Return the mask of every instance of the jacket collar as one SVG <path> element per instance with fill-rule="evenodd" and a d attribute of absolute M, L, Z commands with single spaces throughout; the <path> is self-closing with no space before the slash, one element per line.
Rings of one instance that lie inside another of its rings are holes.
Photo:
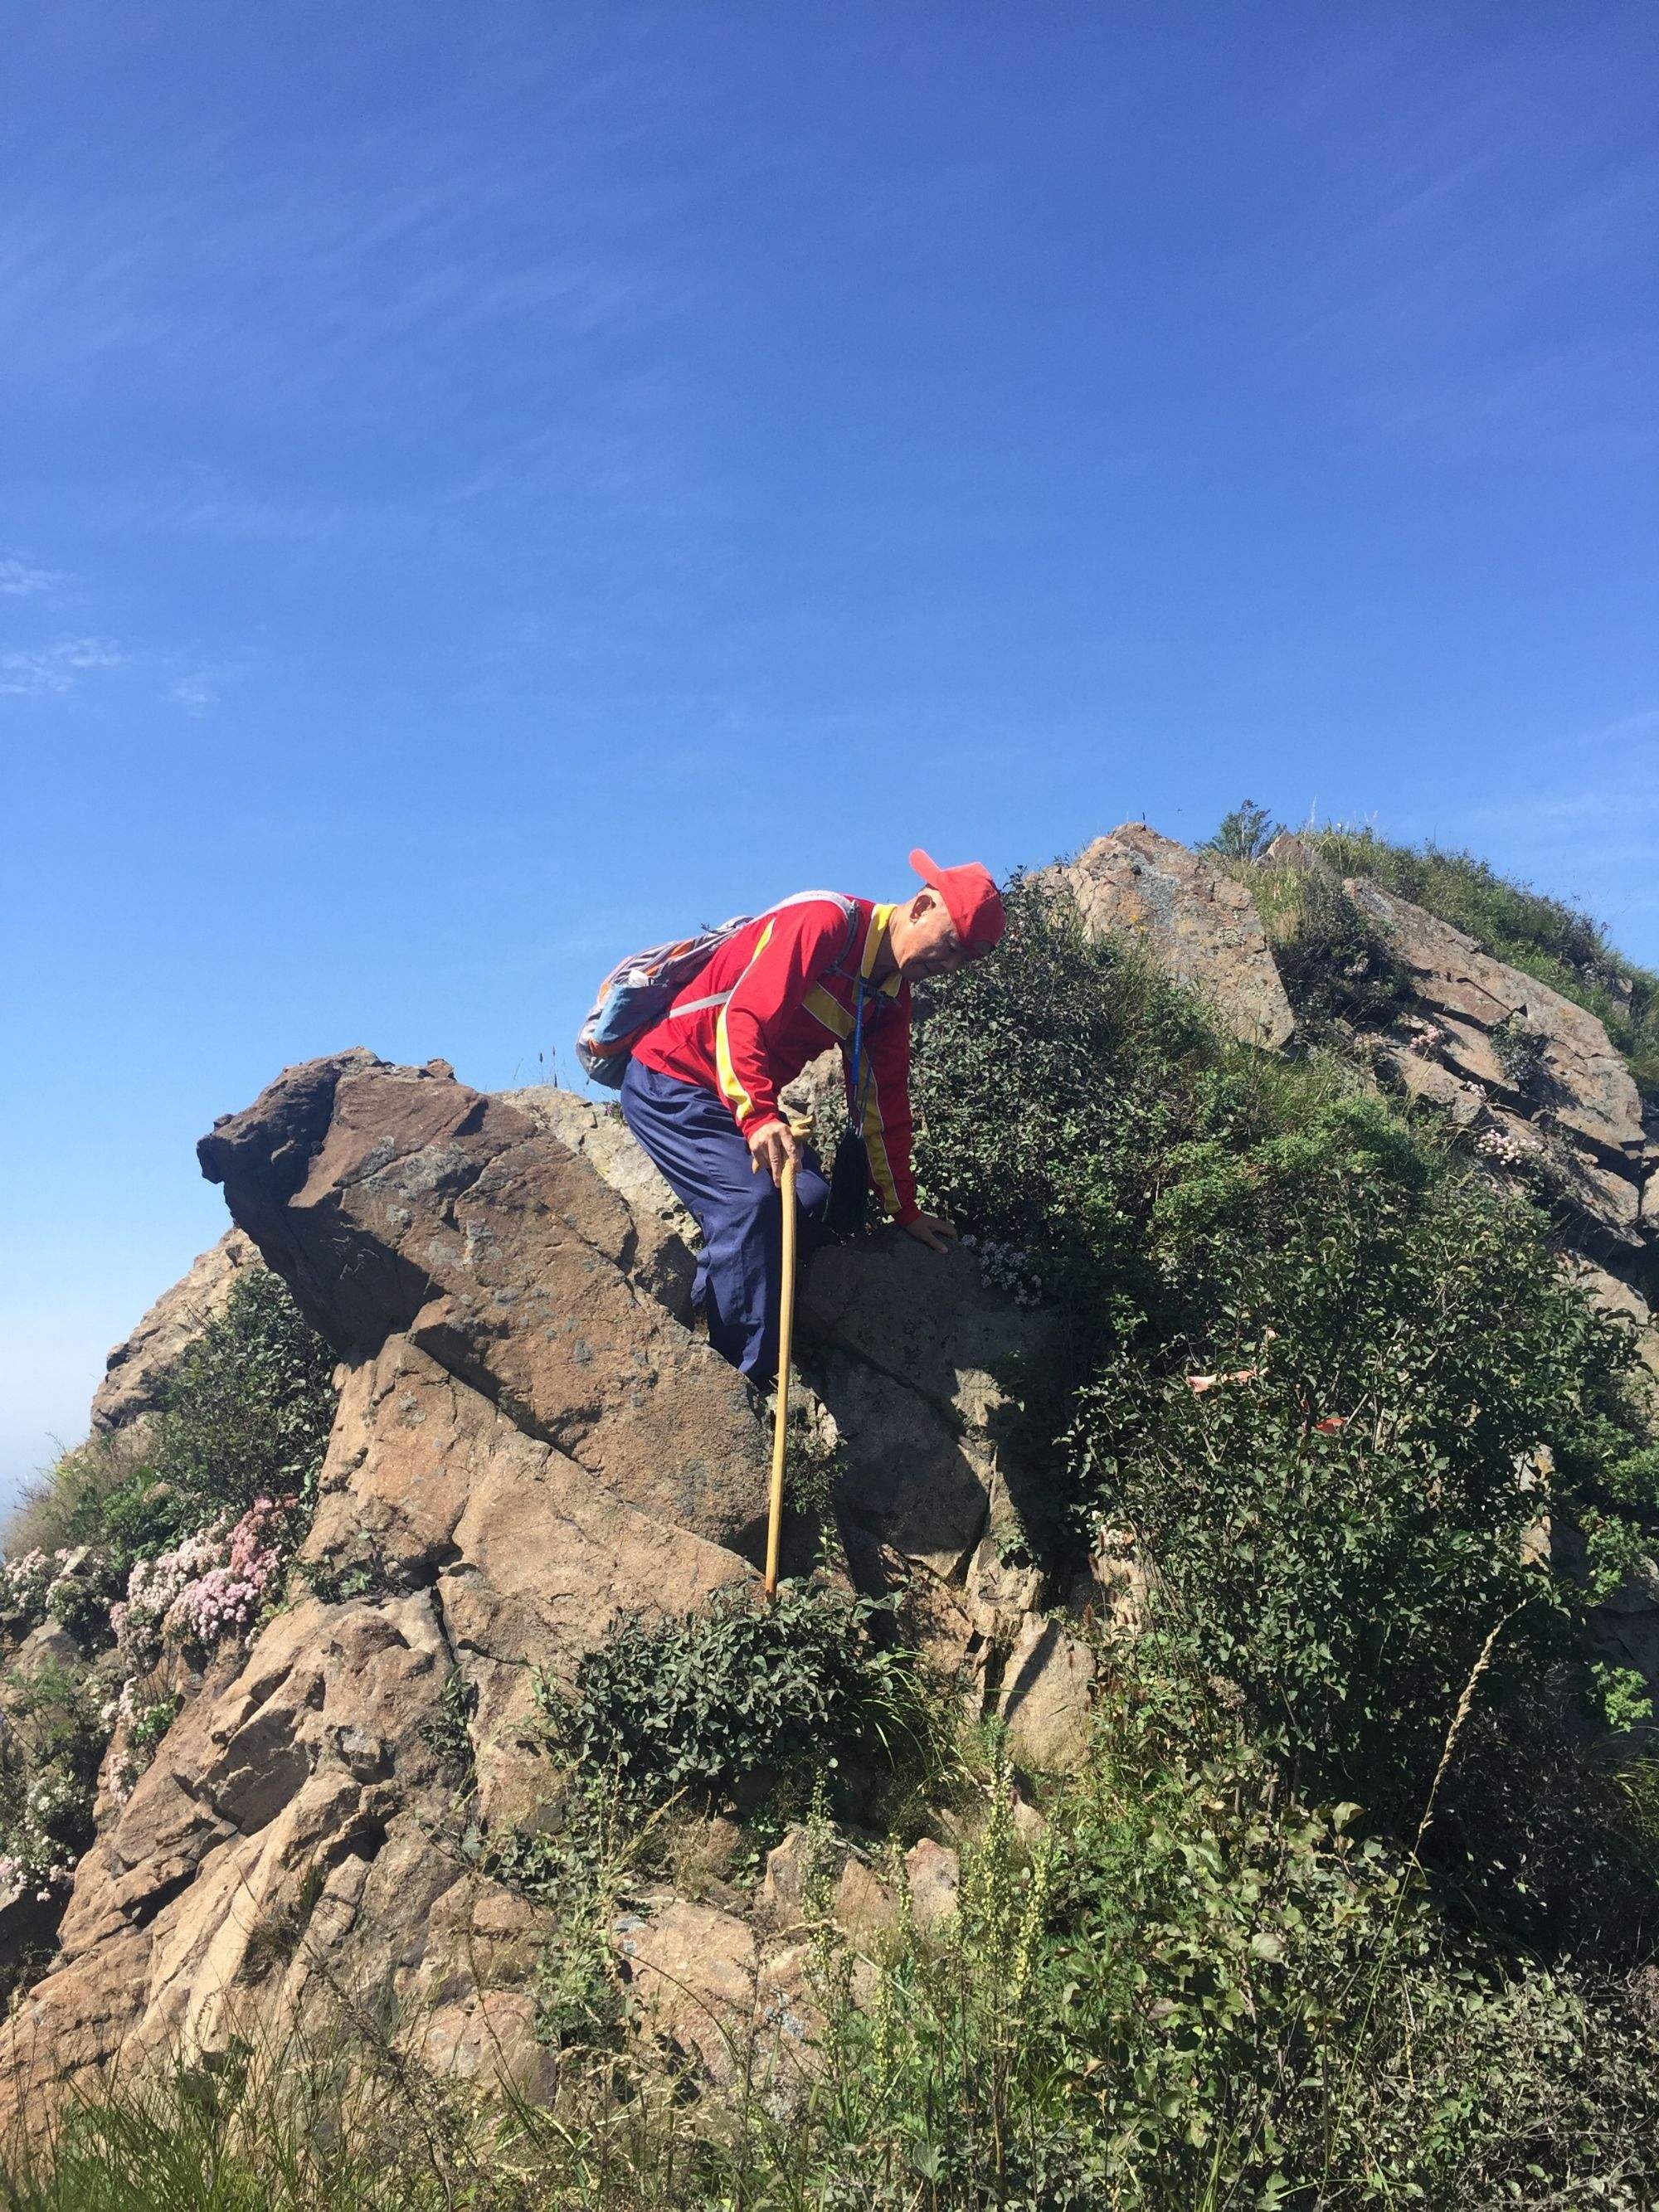
<path fill-rule="evenodd" d="M 890 902 L 872 904 L 860 955 L 858 971 L 860 979 L 868 981 L 876 959 L 885 938 L 896 905 Z M 895 997 L 903 981 L 897 969 L 876 987 L 884 997 Z"/>

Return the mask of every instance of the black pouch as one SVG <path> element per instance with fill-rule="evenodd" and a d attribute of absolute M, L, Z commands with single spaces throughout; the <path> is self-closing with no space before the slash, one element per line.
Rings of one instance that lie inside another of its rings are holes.
<path fill-rule="evenodd" d="M 861 1133 L 849 1127 L 840 1139 L 832 1168 L 826 1219 L 830 1234 L 838 1238 L 860 1234 L 868 1224 L 869 1165 L 866 1144 Z"/>
<path fill-rule="evenodd" d="M 867 1224 L 870 1168 L 866 1144 L 863 1133 L 863 1112 L 867 1080 L 863 1055 L 865 981 L 860 976 L 855 1000 L 853 1056 L 849 1089 L 851 1109 L 848 1124 L 838 1144 L 831 1173 L 826 1225 L 831 1236 L 839 1238 L 861 1234 Z"/>

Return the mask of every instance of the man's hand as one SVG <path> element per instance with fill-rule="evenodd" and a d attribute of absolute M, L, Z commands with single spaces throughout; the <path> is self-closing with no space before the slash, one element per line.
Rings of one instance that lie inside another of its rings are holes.
<path fill-rule="evenodd" d="M 751 1171 L 759 1172 L 763 1167 L 770 1175 L 775 1185 L 781 1187 L 786 1161 L 793 1159 L 799 1164 L 804 1152 L 800 1142 L 784 1122 L 775 1121 L 765 1125 L 747 1139 L 751 1155 Z"/>
<path fill-rule="evenodd" d="M 957 1233 L 953 1224 L 941 1218 L 925 1213 L 921 1213 L 905 1225 L 907 1232 L 935 1253 L 943 1254 L 957 1238 Z"/>

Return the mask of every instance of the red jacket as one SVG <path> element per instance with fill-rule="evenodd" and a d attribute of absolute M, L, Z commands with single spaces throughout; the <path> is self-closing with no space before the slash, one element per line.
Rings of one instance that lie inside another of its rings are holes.
<path fill-rule="evenodd" d="M 867 977 L 884 941 L 893 906 L 854 898 L 840 902 L 827 896 L 805 897 L 757 918 L 717 949 L 708 964 L 678 994 L 667 1016 L 634 1042 L 633 1055 L 651 1069 L 714 1091 L 725 1100 L 744 1138 L 781 1117 L 776 1094 L 833 1041 L 842 1044 L 850 1092 L 854 1007 L 860 975 Z M 900 1225 L 918 1217 L 911 1156 L 913 1125 L 908 1095 L 910 992 L 896 972 L 880 983 L 866 982 L 863 1024 L 863 1125 L 876 1194 Z"/>

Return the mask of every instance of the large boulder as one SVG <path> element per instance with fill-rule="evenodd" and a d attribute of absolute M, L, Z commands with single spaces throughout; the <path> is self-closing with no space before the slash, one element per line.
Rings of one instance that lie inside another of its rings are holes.
<path fill-rule="evenodd" d="M 820 1250 L 804 1265 L 797 1297 L 797 1353 L 823 1439 L 834 1448 L 839 1475 L 835 1503 L 872 1583 L 911 1580 L 937 1656 L 950 1662 L 1018 1627 L 1041 1578 L 1005 1569 L 999 1555 L 1020 1547 L 1032 1493 L 1042 1486 L 1042 1440 L 1054 1434 L 1053 1408 L 1062 1388 L 1063 1343 L 1051 1316 L 1020 1307 L 985 1285 L 977 1258 L 962 1248 L 936 1255 L 899 1231 L 879 1228 L 863 1238 Z M 510 1100 L 580 1153 L 629 1207 L 640 1228 L 641 1262 L 677 1285 L 696 1230 L 616 1114 L 548 1085 L 510 1096 Z M 842 1103 L 839 1052 L 832 1050 L 805 1071 L 795 1103 L 817 1105 L 818 1141 L 828 1149 Z M 653 1255 L 672 1248 L 672 1265 Z"/>
<path fill-rule="evenodd" d="M 667 1310 L 658 1293 L 663 1251 L 585 1157 L 518 1109 L 431 1070 L 392 1066 L 358 1051 L 289 1070 L 245 1113 L 224 1119 L 198 1147 L 203 1166 L 320 1332 L 349 1359 L 368 1358 L 398 1332 L 499 1407 L 517 1427 L 553 1446 L 629 1504 L 719 1544 L 753 1540 L 766 1497 L 766 1443 L 748 1386 Z"/>
<path fill-rule="evenodd" d="M 262 1264 L 252 1239 L 234 1226 L 209 1250 L 198 1256 L 184 1277 L 155 1301 L 127 1337 L 107 1354 L 106 1376 L 92 1400 L 90 1422 L 94 1433 L 106 1433 L 129 1425 L 160 1409 L 164 1388 L 182 1354 L 210 1322 L 224 1310 L 235 1282 L 244 1273 Z"/>
<path fill-rule="evenodd" d="M 1139 823 L 1127 823 L 1089 845 L 1072 861 L 1043 872 L 1043 878 L 1068 887 L 1091 928 L 1131 936 L 1176 980 L 1207 1000 L 1231 1032 L 1248 1042 L 1276 1048 L 1291 1038 L 1295 1021 L 1254 900 L 1247 889 L 1206 858 Z"/>

